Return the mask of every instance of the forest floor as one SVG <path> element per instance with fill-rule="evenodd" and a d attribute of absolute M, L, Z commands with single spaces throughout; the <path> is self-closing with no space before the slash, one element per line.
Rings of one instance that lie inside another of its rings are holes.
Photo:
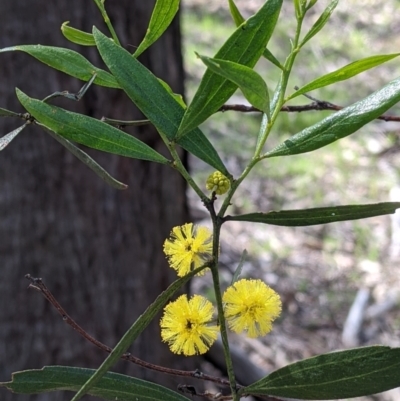
<path fill-rule="evenodd" d="M 400 289 L 400 218 L 397 214 L 355 221 L 296 228 L 268 226 L 230 221 L 224 226 L 221 249 L 222 279 L 228 284 L 245 248 L 248 252 L 243 271 L 243 276 L 263 279 L 282 296 L 283 312 L 270 334 L 256 341 L 233 336 L 234 343 L 245 352 L 256 365 L 268 372 L 298 360 L 331 351 L 358 346 L 377 344 L 400 347 L 400 315 L 399 311 Z M 399 200 L 400 169 L 399 150 L 400 123 L 377 122 L 369 125 L 356 134 L 315 152 L 290 158 L 271 160 L 268 164 L 255 169 L 234 198 L 229 214 L 363 203 L 373 203 Z M 354 0 L 340 3 L 332 20 L 299 61 L 300 66 L 296 73 L 295 81 L 306 83 L 315 77 L 372 54 L 393 53 L 398 49 L 400 18 L 396 1 L 379 2 Z M 184 0 L 183 29 L 185 41 L 184 51 L 187 75 L 188 99 L 192 97 L 204 70 L 200 61 L 193 56 L 194 49 L 210 57 L 234 29 L 230 20 L 227 0 Z M 211 118 L 202 128 L 222 154 L 229 170 L 237 177 L 251 154 L 260 117 L 256 115 L 238 115 L 228 112 Z M 315 93 L 319 99 L 346 105 L 379 88 L 400 74 L 399 67 L 392 63 L 342 84 Z M 330 113 L 282 116 L 274 141 L 278 142 Z M 285 36 L 293 28 L 292 2 L 286 1 L 283 8 L 284 22 L 277 28 L 280 37 L 270 45 L 277 57 L 284 60 Z M 259 0 L 237 0 L 236 4 L 247 18 L 264 2 Z M 209 224 L 203 206 L 190 191 L 193 216 L 204 224 Z M 365 295 L 366 302 L 357 308 L 363 318 L 359 326 L 346 322 L 350 310 Z M 377 396 L 365 397 L 356 400 L 399 401 L 399 388 Z M 212 171 L 196 160 L 191 160 L 191 167 L 200 183 Z M 195 281 L 195 289 L 209 294 L 210 278 Z M 328 2 L 319 1 L 306 26 L 310 26 Z M 259 70 L 273 82 L 276 77 L 263 62 Z M 238 92 L 229 103 L 245 103 Z M 389 112 L 400 116 L 400 106 Z M 344 329 L 354 329 L 352 336 Z"/>

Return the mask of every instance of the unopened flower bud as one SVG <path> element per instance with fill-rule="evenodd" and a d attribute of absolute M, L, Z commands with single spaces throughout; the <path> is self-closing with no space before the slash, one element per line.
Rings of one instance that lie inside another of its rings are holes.
<path fill-rule="evenodd" d="M 227 177 L 225 177 L 221 172 L 217 171 L 213 173 L 207 178 L 206 185 L 207 190 L 214 191 L 215 191 L 216 194 L 220 195 L 224 194 L 228 191 L 230 187 L 230 183 Z"/>

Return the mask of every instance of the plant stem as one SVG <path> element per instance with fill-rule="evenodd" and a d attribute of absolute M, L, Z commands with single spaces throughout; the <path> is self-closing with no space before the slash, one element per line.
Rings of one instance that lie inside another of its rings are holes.
<path fill-rule="evenodd" d="M 271 102 L 271 118 L 268 122 L 268 117 L 264 113 L 261 124 L 255 152 L 253 157 L 239 178 L 233 182 L 230 190 L 218 214 L 219 218 L 223 218 L 232 198 L 238 187 L 252 169 L 261 159 L 260 155 L 263 147 L 280 112 L 282 107 L 286 101 L 285 94 L 293 65 L 296 57 L 300 49 L 299 44 L 301 29 L 304 15 L 298 19 L 295 36 L 292 46 L 292 50 L 285 62 L 280 79 Z"/>
<path fill-rule="evenodd" d="M 121 46 L 120 42 L 116 33 L 109 18 L 104 6 L 104 0 L 94 0 L 94 1 L 96 5 L 99 9 L 102 16 L 110 32 L 115 43 Z"/>
<path fill-rule="evenodd" d="M 164 140 L 174 160 L 173 165 L 174 168 L 177 169 L 196 193 L 205 205 L 211 201 L 203 192 L 198 186 L 193 179 L 184 166 L 175 148 L 175 143 Z M 162 134 L 162 139 L 165 139 Z"/>
<path fill-rule="evenodd" d="M 212 273 L 214 290 L 215 292 L 220 330 L 224 353 L 228 378 L 230 383 L 231 393 L 233 401 L 239 401 L 239 397 L 237 393 L 237 388 L 232 359 L 231 357 L 228 340 L 226 323 L 224 315 L 222 298 L 218 267 L 219 252 L 220 234 L 222 221 L 216 214 L 214 209 L 213 202 L 212 202 L 205 206 L 207 206 L 211 216 L 213 224 L 213 262 L 210 268 Z"/>
<path fill-rule="evenodd" d="M 265 143 L 278 116 L 284 103 L 286 102 L 285 95 L 289 79 L 296 57 L 300 50 L 299 43 L 304 14 L 297 19 L 297 24 L 295 36 L 292 45 L 292 49 L 284 64 L 284 68 L 282 71 L 281 76 L 273 97 L 271 104 L 271 120 L 269 121 L 264 113 L 260 129 L 254 158 L 258 159 Z"/>

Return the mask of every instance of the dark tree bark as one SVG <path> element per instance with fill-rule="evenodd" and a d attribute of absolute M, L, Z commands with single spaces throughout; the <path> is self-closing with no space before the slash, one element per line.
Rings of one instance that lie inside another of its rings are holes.
<path fill-rule="evenodd" d="M 35 127 L 29 127 L 0 154 L 0 253 L 2 278 L 0 282 L 0 381 L 9 381 L 11 372 L 54 364 L 97 368 L 106 355 L 82 339 L 64 323 L 39 294 L 27 288 L 26 273 L 42 278 L 68 312 L 91 334 L 112 347 L 155 297 L 177 277 L 167 266 L 161 246 L 172 227 L 187 221 L 185 184 L 177 173 L 165 166 L 89 151 L 92 156 L 118 179 L 130 186 L 127 191 L 118 191 L 108 186 L 49 136 Z M 78 49 L 64 39 L 60 31 L 60 23 L 69 20 L 72 26 L 89 31 L 94 23 L 107 33 L 96 8 L 90 0 L 1 0 L 0 5 L 0 48 L 21 44 L 43 44 Z M 40 99 L 57 90 L 77 91 L 83 83 L 51 70 L 23 52 L 0 53 L 0 107 L 22 112 L 14 93 L 14 87 L 18 87 L 30 96 Z M 165 36 L 140 58 L 157 75 L 166 80 L 176 92 L 183 93 L 183 73 L 180 46 L 179 20 L 175 21 Z M 155 1 L 114 0 L 105 3 L 123 45 L 132 52 L 144 35 Z M 56 105 L 97 117 L 104 115 L 111 118 L 132 119 L 143 117 L 121 91 L 92 87 L 79 104 L 63 99 L 57 100 Z M 130 349 L 132 353 L 148 361 L 171 367 L 192 368 L 193 360 L 178 358 L 170 353 L 166 345 L 161 343 L 158 322 L 154 322 Z M 123 372 L 171 386 L 175 379 L 120 362 L 116 369 Z M 155 130 L 150 126 L 134 129 L 132 133 L 162 153 L 166 151 Z M 21 122 L 2 118 L 0 128 L 1 136 L 17 127 Z M 26 400 L 30 397 L 11 394 L 1 389 L 1 400 Z M 85 54 L 96 65 L 103 66 L 94 48 L 85 49 Z M 70 399 L 71 394 L 37 396 L 40 401 Z"/>

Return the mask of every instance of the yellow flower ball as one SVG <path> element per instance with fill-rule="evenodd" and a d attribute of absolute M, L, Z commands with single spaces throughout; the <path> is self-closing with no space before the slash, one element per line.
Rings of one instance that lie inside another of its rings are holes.
<path fill-rule="evenodd" d="M 193 270 L 203 265 L 211 258 L 212 252 L 212 232 L 206 227 L 193 225 L 193 223 L 188 223 L 181 226 L 174 227 L 171 232 L 170 237 L 165 240 L 163 249 L 171 267 L 176 270 L 179 277 L 183 277 Z M 199 273 L 204 275 L 204 270 Z"/>
<path fill-rule="evenodd" d="M 174 353 L 188 356 L 205 353 L 215 341 L 219 330 L 218 326 L 209 324 L 213 317 L 214 308 L 211 302 L 199 295 L 194 295 L 189 301 L 186 295 L 182 295 L 175 301 L 170 303 L 165 307 L 163 316 L 160 322 L 162 340 L 168 343 L 170 350 Z"/>
<path fill-rule="evenodd" d="M 231 330 L 237 333 L 245 332 L 251 338 L 263 336 L 272 330 L 272 322 L 281 314 L 281 301 L 279 295 L 272 289 L 260 280 L 248 279 L 243 279 L 236 282 L 223 293 L 224 315 Z"/>

